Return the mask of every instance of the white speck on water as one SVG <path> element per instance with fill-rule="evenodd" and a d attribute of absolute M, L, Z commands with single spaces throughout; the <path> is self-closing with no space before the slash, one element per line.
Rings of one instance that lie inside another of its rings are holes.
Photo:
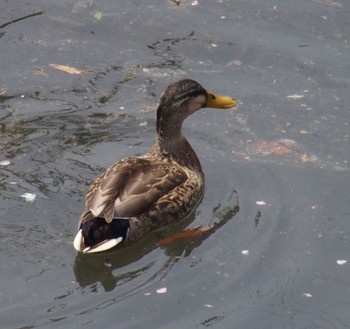
<path fill-rule="evenodd" d="M 17 182 L 13 181 L 10 181 L 9 184 L 12 185 L 17 185 Z"/>
<path fill-rule="evenodd" d="M 12 163 L 8 160 L 2 160 L 1 162 L 0 160 L 0 165 L 3 166 L 7 166 L 11 164 Z"/>
<path fill-rule="evenodd" d="M 167 292 L 167 288 L 165 287 L 161 288 L 160 288 L 155 291 L 159 294 L 163 294 Z"/>
<path fill-rule="evenodd" d="M 208 308 L 212 308 L 215 306 L 211 304 L 205 304 L 204 306 Z"/>
<path fill-rule="evenodd" d="M 313 297 L 312 296 L 312 294 L 308 293 L 304 293 L 303 296 L 309 298 Z"/>
<path fill-rule="evenodd" d="M 266 202 L 264 201 L 256 201 L 257 206 L 258 205 L 262 205 L 260 206 L 266 205 Z"/>
<path fill-rule="evenodd" d="M 144 296 L 150 296 L 151 294 L 151 292 L 148 292 L 144 293 Z"/>
<path fill-rule="evenodd" d="M 20 97 L 21 98 L 25 98 L 25 95 L 22 94 Z"/>
<path fill-rule="evenodd" d="M 215 48 L 217 47 L 217 44 L 213 43 L 211 43 L 211 46 Z"/>
<path fill-rule="evenodd" d="M 337 264 L 340 265 L 345 265 L 347 262 L 347 260 L 337 260 Z"/>
<path fill-rule="evenodd" d="M 243 255 L 249 255 L 249 250 L 242 250 L 241 253 Z"/>
<path fill-rule="evenodd" d="M 200 3 L 196 0 L 192 2 L 191 4 L 192 6 L 196 6 Z"/>
<path fill-rule="evenodd" d="M 120 106 L 119 108 L 120 110 L 124 110 L 124 106 Z"/>
<path fill-rule="evenodd" d="M 143 126 L 147 126 L 148 124 L 148 122 L 146 121 L 144 122 L 142 122 L 138 125 Z"/>
<path fill-rule="evenodd" d="M 226 16 L 222 16 L 219 18 L 224 19 L 226 18 Z"/>
<path fill-rule="evenodd" d="M 26 202 L 34 202 L 35 198 L 36 198 L 36 194 L 25 192 L 27 193 L 22 194 L 21 197 L 25 199 Z"/>

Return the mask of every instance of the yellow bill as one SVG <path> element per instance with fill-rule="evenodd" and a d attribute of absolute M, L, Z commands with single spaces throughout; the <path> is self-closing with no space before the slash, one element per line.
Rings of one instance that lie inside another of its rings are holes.
<path fill-rule="evenodd" d="M 210 92 L 207 92 L 208 98 L 207 103 L 205 107 L 226 109 L 234 107 L 237 105 L 237 101 L 234 99 L 229 97 L 223 96 L 218 96 Z"/>

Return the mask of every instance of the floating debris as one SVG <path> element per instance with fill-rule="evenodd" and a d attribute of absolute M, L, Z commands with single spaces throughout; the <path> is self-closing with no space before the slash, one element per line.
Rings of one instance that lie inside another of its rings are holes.
<path fill-rule="evenodd" d="M 93 15 L 94 17 L 97 21 L 101 20 L 102 17 L 102 13 L 101 12 L 97 12 Z"/>
<path fill-rule="evenodd" d="M 36 75 L 44 76 L 47 77 L 49 76 L 45 71 L 43 68 L 39 67 L 34 67 L 33 69 L 33 73 Z"/>
<path fill-rule="evenodd" d="M 340 265 L 345 265 L 347 262 L 347 260 L 337 260 L 337 264 Z"/>
<path fill-rule="evenodd" d="M 256 201 L 256 204 L 259 205 L 263 206 L 267 204 L 266 203 L 265 201 Z"/>
<path fill-rule="evenodd" d="M 200 3 L 196 0 L 192 2 L 191 4 L 192 6 L 196 6 Z"/>
<path fill-rule="evenodd" d="M 303 296 L 309 298 L 313 297 L 312 296 L 312 294 L 308 293 L 304 293 Z"/>
<path fill-rule="evenodd" d="M 259 209 L 255 217 L 254 222 L 256 227 L 257 227 L 260 221 L 261 216 L 261 212 Z"/>
<path fill-rule="evenodd" d="M 241 66 L 242 65 L 242 61 L 238 60 L 233 60 L 229 62 L 226 64 L 226 67 L 233 66 L 233 65 L 237 66 Z"/>
<path fill-rule="evenodd" d="M 242 250 L 241 253 L 243 255 L 249 255 L 249 250 Z"/>
<path fill-rule="evenodd" d="M 167 288 L 165 287 L 161 288 L 160 288 L 155 291 L 159 294 L 163 294 L 167 292 Z"/>
<path fill-rule="evenodd" d="M 35 16 L 44 14 L 44 12 L 43 11 L 39 11 L 37 12 L 32 13 L 28 15 L 27 15 L 17 18 L 5 23 L 0 25 L 0 29 L 2 29 L 11 24 L 16 23 L 22 20 L 33 17 Z"/>
<path fill-rule="evenodd" d="M 261 154 L 268 155 L 272 154 L 273 155 L 277 155 L 279 156 L 288 154 L 293 152 L 293 151 L 290 145 L 283 140 L 278 141 L 274 142 L 274 141 L 261 140 L 257 140 L 255 141 L 250 143 L 250 148 Z"/>
<path fill-rule="evenodd" d="M 288 95 L 287 98 L 295 100 L 298 99 L 304 98 L 304 95 L 301 95 L 296 94 L 292 95 Z"/>
<path fill-rule="evenodd" d="M 27 192 L 23 194 L 22 193 L 21 197 L 24 198 L 26 202 L 34 202 L 34 201 L 36 198 L 36 194 L 31 193 Z"/>
<path fill-rule="evenodd" d="M 205 304 L 204 306 L 208 308 L 214 308 L 214 305 L 210 304 Z"/>
<path fill-rule="evenodd" d="M 75 75 L 79 75 L 84 72 L 83 71 L 79 69 L 72 67 L 64 65 L 56 64 L 49 64 L 50 67 L 60 71 L 62 71 L 69 74 Z"/>
<path fill-rule="evenodd" d="M 333 6 L 338 8 L 342 8 L 344 6 L 341 3 L 333 1 L 334 0 L 311 0 L 314 2 L 322 4 L 327 5 Z"/>
<path fill-rule="evenodd" d="M 12 163 L 8 160 L 2 160 L 1 162 L 0 160 L 0 165 L 3 166 L 7 166 L 11 164 Z"/>

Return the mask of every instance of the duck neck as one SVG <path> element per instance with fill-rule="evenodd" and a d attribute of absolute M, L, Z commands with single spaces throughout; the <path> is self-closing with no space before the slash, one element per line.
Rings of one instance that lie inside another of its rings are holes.
<path fill-rule="evenodd" d="M 196 154 L 190 144 L 187 140 L 183 135 L 181 131 L 181 123 L 178 127 L 173 121 L 171 127 L 161 127 L 157 132 L 156 150 L 163 156 L 164 156 L 170 160 L 174 160 L 181 166 L 185 166 L 202 174 L 202 170 L 200 162 Z"/>
<path fill-rule="evenodd" d="M 184 166 L 201 173 L 202 171 L 201 165 L 199 160 L 196 154 L 190 144 L 182 134 L 181 137 L 177 139 L 176 144 L 168 141 L 164 141 L 159 135 L 157 141 L 157 145 L 161 154 L 170 160 L 175 160 L 180 166 Z"/>

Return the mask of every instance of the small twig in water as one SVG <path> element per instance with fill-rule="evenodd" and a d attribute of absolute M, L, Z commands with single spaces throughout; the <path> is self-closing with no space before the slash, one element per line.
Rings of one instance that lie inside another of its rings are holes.
<path fill-rule="evenodd" d="M 44 12 L 43 11 L 39 11 L 34 13 L 15 19 L 10 21 L 1 25 L 0 24 L 0 29 L 4 28 L 9 25 L 20 21 L 25 19 L 40 15 L 44 14 Z"/>

